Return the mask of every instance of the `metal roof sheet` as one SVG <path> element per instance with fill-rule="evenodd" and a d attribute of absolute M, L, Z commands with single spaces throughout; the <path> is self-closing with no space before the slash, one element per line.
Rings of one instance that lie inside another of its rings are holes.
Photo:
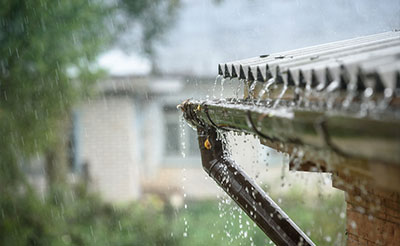
<path fill-rule="evenodd" d="M 400 87 L 400 31 L 393 31 L 367 36 L 298 49 L 241 60 L 225 63 L 218 64 L 218 73 L 226 78 L 237 78 L 252 81 L 266 81 L 272 78 L 279 78 L 287 84 L 290 79 L 296 85 L 300 85 L 300 80 L 304 79 L 306 83 L 310 84 L 313 79 L 313 85 L 322 84 L 326 86 L 333 81 L 346 78 L 345 84 L 353 82 L 360 78 L 374 77 L 377 81 L 382 82 L 384 87 L 388 87 L 394 89 Z"/>

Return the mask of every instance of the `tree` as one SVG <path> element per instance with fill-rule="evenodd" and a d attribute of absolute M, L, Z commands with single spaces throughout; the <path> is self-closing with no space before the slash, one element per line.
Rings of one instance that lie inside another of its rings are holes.
<path fill-rule="evenodd" d="M 13 0 L 3 0 L 0 10 L 0 132 L 0 147 L 3 151 L 0 165 L 3 176 L 8 178 L 2 180 L 8 183 L 14 180 L 18 171 L 10 164 L 23 160 L 22 156 L 26 157 L 54 145 L 57 136 L 55 127 L 61 118 L 63 122 L 72 104 L 82 97 L 82 93 L 96 78 L 96 71 L 92 69 L 92 64 L 97 55 L 114 41 L 122 42 L 117 38 L 123 29 L 133 28 L 140 35 L 135 39 L 137 48 L 141 48 L 144 54 L 153 54 L 152 46 L 154 41 L 160 38 L 162 34 L 170 24 L 175 11 L 180 3 L 176 0 L 136 1 L 122 0 L 111 5 L 106 1 L 97 0 L 82 1 L 78 0 L 62 1 L 36 0 L 31 1 Z M 72 77 L 71 71 L 75 71 Z"/>
<path fill-rule="evenodd" d="M 72 80 L 67 71 L 72 68 L 77 69 L 78 75 L 83 77 L 90 72 L 90 64 L 99 52 L 110 40 L 110 30 L 107 25 L 107 20 L 110 16 L 110 8 L 96 2 L 75 0 L 69 1 L 25 1 L 19 0 L 3 2 L 0 12 L 1 29 L 0 34 L 0 62 L 1 66 L 0 79 L 0 90 L 1 94 L 0 107 L 0 128 L 1 133 L 0 148 L 4 151 L 1 156 L 2 181 L 8 183 L 16 180 L 16 173 L 12 174 L 6 170 L 14 170 L 17 161 L 22 162 L 31 155 L 42 151 L 53 144 L 57 135 L 54 128 L 59 120 L 67 113 L 71 105 L 79 95 L 79 91 L 90 81 L 86 80 Z"/>
<path fill-rule="evenodd" d="M 108 1 L 104 0 L 71 0 L 65 1 L 43 0 L 2 0 L 0 4 L 0 195 L 0 240 L 7 235 L 13 235 L 24 227 L 24 223 L 33 227 L 25 230 L 28 235 L 52 234 L 52 217 L 44 210 L 53 209 L 52 204 L 63 202 L 59 200 L 42 204 L 27 183 L 22 170 L 32 156 L 46 154 L 47 162 L 48 179 L 52 187 L 62 182 L 65 169 L 62 164 L 65 159 L 61 152 L 66 142 L 66 132 L 71 107 L 83 97 L 93 83 L 102 73 L 92 65 L 96 58 L 101 51 L 118 41 L 119 34 L 128 28 L 135 28 L 140 37 L 138 46 L 146 54 L 152 54 L 152 42 L 159 38 L 171 21 L 179 2 L 172 0 L 137 0 L 133 1 L 125 0 Z M 20 243 L 36 245 L 46 244 L 33 236 L 28 236 Z M 4 220 L 16 212 L 20 212 L 11 220 Z M 19 217 L 24 219 L 24 222 L 19 222 L 14 219 Z M 42 213 L 44 220 L 37 218 Z M 30 234 L 29 230 L 38 230 Z"/>

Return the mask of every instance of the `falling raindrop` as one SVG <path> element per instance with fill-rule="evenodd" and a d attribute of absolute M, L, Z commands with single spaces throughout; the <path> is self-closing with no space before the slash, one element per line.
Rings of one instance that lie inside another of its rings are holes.
<path fill-rule="evenodd" d="M 220 98 L 221 99 L 225 98 L 224 97 L 224 84 L 226 80 L 227 79 L 223 78 L 221 80 Z"/>
<path fill-rule="evenodd" d="M 179 117 L 180 126 L 180 130 L 181 146 L 181 154 L 184 159 L 186 156 L 186 136 L 185 129 L 187 124 L 182 114 Z"/>
<path fill-rule="evenodd" d="M 215 78 L 214 85 L 212 91 L 212 95 L 213 99 L 214 99 L 218 98 L 216 96 L 217 85 L 220 84 L 221 84 L 221 88 L 223 85 L 222 79 L 223 81 L 224 79 L 222 75 L 217 75 L 216 80 Z"/>

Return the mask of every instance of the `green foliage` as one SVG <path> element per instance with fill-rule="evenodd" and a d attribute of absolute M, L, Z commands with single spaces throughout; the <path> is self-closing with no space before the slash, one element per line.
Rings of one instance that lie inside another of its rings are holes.
<path fill-rule="evenodd" d="M 72 201 L 66 194 L 73 194 L 70 188 L 61 182 L 59 170 L 66 170 L 59 156 L 63 149 L 70 111 L 73 105 L 88 94 L 93 83 L 104 74 L 92 65 L 99 53 L 117 40 L 122 29 L 121 24 L 128 19 L 131 27 L 143 34 L 143 42 L 147 42 L 144 52 L 149 54 L 152 40 L 157 39 L 169 22 L 163 22 L 163 27 L 156 27 L 157 23 L 161 23 L 163 18 L 173 14 L 172 7 L 166 0 L 166 15 L 149 0 L 134 1 L 80 0 L 57 1 L 49 0 L 1 0 L 0 5 L 0 204 L 0 245 L 125 245 L 120 242 L 139 245 L 169 245 L 169 237 L 164 239 L 165 219 L 159 210 L 147 209 L 140 204 L 114 209 L 100 200 L 87 195 L 81 196 Z M 52 184 L 44 199 L 39 199 L 27 182 L 23 171 L 31 158 L 38 155 L 50 156 L 50 171 L 47 175 Z M 120 226 L 129 225 L 130 231 L 119 231 Z M 121 12 L 125 13 L 124 20 L 116 22 Z M 155 226 L 144 226 L 147 221 L 149 217 Z"/>
<path fill-rule="evenodd" d="M 163 209 L 162 203 L 158 198 L 148 199 L 140 202 L 118 207 L 103 203 L 98 199 L 94 197 L 86 197 L 74 202 L 71 207 L 66 208 L 64 216 L 66 224 L 64 228 L 66 228 L 62 237 L 64 245 L 174 245 L 176 239 L 171 237 L 169 231 L 168 221 Z"/>
<path fill-rule="evenodd" d="M 157 198 L 148 199 L 141 202 L 118 207 L 105 203 L 95 196 L 89 195 L 82 189 L 65 193 L 61 192 L 50 200 L 39 201 L 32 191 L 22 194 L 5 194 L 0 201 L 1 212 L 0 227 L 0 245 L 55 245 L 117 245 L 179 245 L 179 237 L 171 237 L 169 222 L 164 210 L 163 203 Z"/>
<path fill-rule="evenodd" d="M 102 202 L 98 197 L 88 194 L 81 186 L 79 189 L 66 193 L 62 191 L 54 195 L 51 200 L 39 200 L 31 192 L 26 196 L 11 194 L 5 194 L 7 199 L 0 199 L 0 215 L 4 219 L 0 219 L 0 245 L 122 245 L 183 245 L 187 246 L 214 245 L 268 245 L 270 241 L 265 235 L 230 199 L 190 202 L 187 209 L 172 210 L 161 200 L 155 196 L 151 196 L 139 202 L 129 204 L 122 206 L 115 206 Z M 299 190 L 294 189 L 276 199 L 293 220 L 305 231 L 309 233 L 313 241 L 318 245 L 344 245 L 345 219 L 338 215 L 344 211 L 343 197 L 335 195 L 313 199 L 313 204 L 307 203 Z M 182 236 L 186 231 L 187 237 Z"/>
<path fill-rule="evenodd" d="M 0 201 L 1 212 L 0 227 L 0 245 L 35 245 L 35 243 L 39 245 L 50 245 L 50 242 L 56 237 L 56 230 L 54 230 L 55 222 L 48 213 L 50 207 L 46 204 L 44 204 L 33 194 L 29 192 L 23 192 L 22 194 L 18 194 L 7 192 L 3 192 Z"/>
<path fill-rule="evenodd" d="M 107 26 L 108 13 L 112 9 L 97 1 L 81 1 L 77 0 L 65 1 L 53 1 L 39 0 L 27 1 L 18 0 L 2 2 L 0 10 L 0 134 L 0 149 L 4 150 L 0 158 L 1 176 L 9 177 L 4 182 L 10 183 L 13 175 L 6 169 L 15 169 L 16 161 L 24 161 L 22 156 L 29 156 L 37 152 L 41 152 L 57 140 L 58 121 L 68 114 L 71 106 L 77 99 L 84 85 L 91 82 L 79 80 L 79 75 L 86 75 L 90 68 L 90 64 L 105 45 L 111 41 L 110 30 Z M 78 77 L 73 80 L 67 71 L 74 67 Z"/>
<path fill-rule="evenodd" d="M 268 239 L 265 235 L 247 216 L 247 215 L 228 199 L 222 203 L 214 200 L 193 202 L 188 204 L 188 209 L 180 214 L 179 223 L 176 224 L 180 229 L 180 231 L 185 231 L 185 226 L 184 222 L 186 219 L 188 228 L 187 237 L 182 239 L 183 245 L 197 246 L 204 245 L 216 246 L 223 245 L 251 245 L 251 241 L 257 245 L 265 245 Z"/>
<path fill-rule="evenodd" d="M 99 53 L 118 39 L 120 31 L 132 28 L 142 35 L 140 48 L 146 53 L 152 53 L 153 40 L 159 39 L 163 33 L 171 23 L 172 18 L 180 2 L 176 0 L 153 1 L 147 0 L 136 1 L 122 0 L 114 2 L 99 0 L 70 0 L 66 1 L 36 0 L 29 1 L 17 0 L 2 0 L 0 10 L 0 148 L 2 152 L 0 159 L 0 176 L 6 177 L 3 182 L 10 184 L 17 177 L 22 177 L 15 166 L 17 161 L 24 162 L 24 158 L 51 148 L 55 141 L 59 141 L 60 124 L 60 120 L 64 122 L 72 106 L 85 95 L 94 81 L 101 75 L 93 66 L 93 62 Z M 124 12 L 123 18 L 118 18 Z M 124 24 L 127 28 L 121 29 Z"/>
<path fill-rule="evenodd" d="M 281 201 L 279 204 L 289 216 L 301 228 L 310 235 L 310 237 L 316 245 L 345 245 L 345 235 L 344 235 L 346 223 L 345 216 L 345 205 L 343 192 L 323 195 L 321 194 L 317 197 L 307 197 L 307 190 L 303 190 L 295 187 L 282 196 L 283 195 L 273 195 L 275 201 Z"/>
<path fill-rule="evenodd" d="M 211 201 L 195 202 L 188 204 L 188 209 L 180 214 L 177 225 L 180 231 L 184 231 L 185 226 L 183 221 L 186 220 L 188 229 L 188 237 L 182 239 L 183 245 L 197 246 L 204 245 L 235 245 L 269 245 L 270 241 L 265 235 L 230 199 L 225 199 L 220 201 Z M 306 192 L 296 188 L 292 188 L 289 192 L 278 195 L 273 195 L 274 199 L 297 225 L 304 231 L 308 233 L 316 245 L 345 245 L 345 217 L 339 216 L 345 212 L 345 205 L 343 195 L 326 195 L 312 198 L 312 202 L 307 202 Z"/>

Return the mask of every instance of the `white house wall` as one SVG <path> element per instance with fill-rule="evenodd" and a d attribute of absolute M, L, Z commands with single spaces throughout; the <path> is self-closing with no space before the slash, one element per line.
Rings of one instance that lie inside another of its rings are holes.
<path fill-rule="evenodd" d="M 164 124 L 162 106 L 160 102 L 152 100 L 145 103 L 141 109 L 145 112 L 143 112 L 143 123 L 142 128 L 141 135 L 143 139 L 143 155 L 144 159 L 142 167 L 143 171 L 142 179 L 147 179 L 153 177 L 156 173 L 160 166 L 162 161 L 164 148 Z"/>
<path fill-rule="evenodd" d="M 120 96 L 116 97 L 108 96 L 101 99 L 91 101 L 83 106 L 80 112 L 79 122 L 80 126 L 79 141 L 80 150 L 78 159 L 82 162 L 81 165 L 87 162 L 89 171 L 90 183 L 94 190 L 99 192 L 104 199 L 110 201 L 127 201 L 136 199 L 140 196 L 139 173 L 138 165 L 134 161 L 140 159 L 136 144 L 141 144 L 135 141 L 137 132 L 134 131 L 137 123 L 135 119 L 136 110 L 130 97 L 126 96 Z"/>

